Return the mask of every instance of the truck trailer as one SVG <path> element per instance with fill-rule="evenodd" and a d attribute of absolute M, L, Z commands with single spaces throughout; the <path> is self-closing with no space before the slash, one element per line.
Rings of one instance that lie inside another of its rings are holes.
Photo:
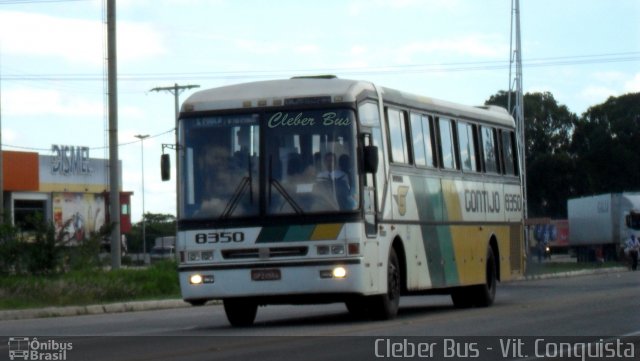
<path fill-rule="evenodd" d="M 617 260 L 621 257 L 625 242 L 631 234 L 640 235 L 640 192 L 624 192 L 622 193 L 610 193 L 572 199 L 568 199 L 569 245 L 576 253 L 579 262 L 592 261 Z"/>

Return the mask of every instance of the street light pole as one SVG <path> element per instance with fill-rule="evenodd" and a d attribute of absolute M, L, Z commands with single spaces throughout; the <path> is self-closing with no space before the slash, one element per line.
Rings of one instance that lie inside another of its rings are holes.
<path fill-rule="evenodd" d="M 146 230 L 145 207 L 145 193 L 144 170 L 144 147 L 143 149 L 144 140 L 150 136 L 147 134 L 143 135 L 139 134 L 134 136 L 140 140 L 141 144 L 141 159 L 142 181 L 142 233 L 143 255 L 143 263 L 147 262 L 146 261 Z"/>

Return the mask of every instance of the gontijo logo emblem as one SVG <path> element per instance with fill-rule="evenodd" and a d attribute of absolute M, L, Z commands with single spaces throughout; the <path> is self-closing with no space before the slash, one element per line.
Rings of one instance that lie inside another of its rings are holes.
<path fill-rule="evenodd" d="M 73 350 L 73 346 L 71 342 L 60 342 L 53 340 L 40 341 L 35 336 L 32 340 L 28 337 L 10 337 L 8 342 L 9 350 L 9 356 L 10 360 L 20 359 L 25 360 L 67 360 L 67 351 Z"/>

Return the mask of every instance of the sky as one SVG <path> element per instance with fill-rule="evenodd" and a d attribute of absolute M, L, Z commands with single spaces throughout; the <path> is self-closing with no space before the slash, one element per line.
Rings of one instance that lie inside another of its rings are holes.
<path fill-rule="evenodd" d="M 117 0 L 116 4 L 119 156 L 123 165 L 122 190 L 134 192 L 131 211 L 134 223 L 142 218 L 142 179 L 144 175 L 145 212 L 175 214 L 175 172 L 170 182 L 161 182 L 159 165 L 163 144 L 174 143 L 174 95 L 165 91 L 150 91 L 155 88 L 177 85 L 197 85 L 203 89 L 244 82 L 317 74 L 334 74 L 341 78 L 366 80 L 396 89 L 470 105 L 481 105 L 492 95 L 509 87 L 509 60 L 511 56 L 511 0 L 261 0 Z M 0 0 L 0 104 L 2 149 L 50 154 L 53 144 L 90 147 L 90 158 L 108 158 L 105 0 Z M 520 0 L 524 92 L 551 92 L 557 101 L 578 115 L 613 96 L 640 91 L 640 0 Z M 179 95 L 181 101 L 199 89 L 190 89 Z M 142 144 L 135 135 L 151 135 Z"/>

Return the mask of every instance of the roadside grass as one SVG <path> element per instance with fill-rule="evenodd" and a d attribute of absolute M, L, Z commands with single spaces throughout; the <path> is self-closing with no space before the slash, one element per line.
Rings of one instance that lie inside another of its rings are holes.
<path fill-rule="evenodd" d="M 36 276 L 30 275 L 3 275 L 0 279 L 0 310 L 44 307 L 99 304 L 124 301 L 176 298 L 180 297 L 179 281 L 175 262 L 169 261 L 155 263 L 148 268 L 140 269 L 121 269 L 110 271 L 99 269 L 89 269 L 72 271 L 62 274 Z"/>
<path fill-rule="evenodd" d="M 59 306 L 80 306 L 118 302 L 180 298 L 180 291 L 176 263 L 172 261 L 162 261 L 145 268 L 133 268 L 110 271 L 99 269 L 88 269 L 71 271 L 61 274 L 35 276 L 31 275 L 3 275 L 0 279 L 0 310 L 20 309 Z M 616 267 L 624 267 L 625 263 L 617 262 L 593 263 L 559 262 L 548 260 L 539 263 L 534 260 L 528 263 L 526 275 L 531 276 L 585 270 L 589 270 Z"/>

